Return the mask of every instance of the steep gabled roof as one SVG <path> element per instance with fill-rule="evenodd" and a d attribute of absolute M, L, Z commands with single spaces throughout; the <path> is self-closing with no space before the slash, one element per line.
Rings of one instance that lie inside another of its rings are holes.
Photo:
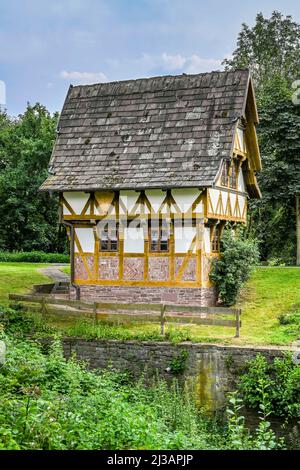
<path fill-rule="evenodd" d="M 40 190 L 60 191 L 114 189 L 132 189 L 207 186 L 213 185 L 223 159 L 231 156 L 234 135 L 237 119 L 245 114 L 250 78 L 248 69 L 225 72 L 216 72 L 193 75 L 167 76 L 82 86 L 70 87 L 63 107 L 58 127 L 58 135 L 49 166 L 49 176 L 42 186 Z"/>

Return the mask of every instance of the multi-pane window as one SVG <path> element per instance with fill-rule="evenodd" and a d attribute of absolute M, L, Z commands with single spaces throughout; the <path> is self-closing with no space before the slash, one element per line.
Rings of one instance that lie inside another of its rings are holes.
<path fill-rule="evenodd" d="M 222 186 L 228 186 L 229 178 L 229 173 L 230 163 L 227 159 L 225 162 L 224 160 L 222 171 L 221 182 Z"/>
<path fill-rule="evenodd" d="M 230 187 L 234 189 L 238 188 L 237 187 L 238 166 L 238 162 L 235 160 L 233 160 L 231 165 L 230 172 Z"/>
<path fill-rule="evenodd" d="M 152 221 L 149 227 L 149 244 L 151 252 L 167 252 L 169 249 L 169 232 L 170 234 L 169 228 L 166 222 L 162 220 L 158 221 Z"/>
<path fill-rule="evenodd" d="M 226 160 L 223 164 L 222 170 L 221 181 L 221 185 L 226 187 L 235 189 L 237 188 L 238 168 L 238 162 L 235 160 L 230 161 Z"/>
<path fill-rule="evenodd" d="M 220 245 L 221 231 L 221 227 L 218 225 L 216 225 L 211 227 L 211 251 L 214 253 L 218 253 L 220 250 Z"/>
<path fill-rule="evenodd" d="M 118 226 L 114 224 L 111 227 L 108 223 L 101 229 L 100 234 L 100 251 L 113 252 L 117 252 L 118 250 Z"/>

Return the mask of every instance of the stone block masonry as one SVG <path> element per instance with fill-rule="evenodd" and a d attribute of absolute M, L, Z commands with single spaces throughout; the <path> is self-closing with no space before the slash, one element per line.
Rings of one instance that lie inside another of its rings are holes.
<path fill-rule="evenodd" d="M 97 285 L 80 285 L 81 300 L 94 300 L 112 302 L 145 303 L 162 303 L 190 305 L 214 306 L 216 302 L 216 289 L 212 287 L 208 288 L 186 288 L 157 286 L 119 286 Z M 75 289 L 70 289 L 70 298 L 75 300 L 76 296 Z"/>
<path fill-rule="evenodd" d="M 74 352 L 78 359 L 86 361 L 92 369 L 105 369 L 110 366 L 122 372 L 129 371 L 136 380 L 144 374 L 146 380 L 150 380 L 158 375 L 170 382 L 175 376 L 172 372 L 172 362 L 180 357 L 181 351 L 186 351 L 187 355 L 182 372 L 177 377 L 181 380 L 186 380 L 193 391 L 198 404 L 211 411 L 220 409 L 224 407 L 227 392 L 235 389 L 238 378 L 247 361 L 253 358 L 259 353 L 263 354 L 270 363 L 276 357 L 283 357 L 284 353 L 288 348 L 282 348 L 222 346 L 210 344 L 196 344 L 188 343 L 174 344 L 167 342 L 143 342 L 133 341 L 99 340 L 89 341 L 77 338 L 64 338 L 63 345 L 65 356 L 70 357 Z"/>

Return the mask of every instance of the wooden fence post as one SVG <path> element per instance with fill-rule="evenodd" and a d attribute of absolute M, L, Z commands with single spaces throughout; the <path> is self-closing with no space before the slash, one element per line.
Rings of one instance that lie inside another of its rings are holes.
<path fill-rule="evenodd" d="M 161 326 L 161 335 L 164 336 L 165 334 L 165 305 L 163 304 L 161 304 L 161 316 L 160 320 Z"/>
<path fill-rule="evenodd" d="M 236 333 L 235 337 L 238 338 L 240 337 L 240 317 L 241 309 L 237 309 L 236 316 Z"/>

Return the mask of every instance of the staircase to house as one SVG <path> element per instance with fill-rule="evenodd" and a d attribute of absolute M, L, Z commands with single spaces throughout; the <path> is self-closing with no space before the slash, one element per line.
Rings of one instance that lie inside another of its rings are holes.
<path fill-rule="evenodd" d="M 67 281 L 60 281 L 55 283 L 51 292 L 51 294 L 59 295 L 60 294 L 69 294 L 70 288 L 70 283 Z"/>

